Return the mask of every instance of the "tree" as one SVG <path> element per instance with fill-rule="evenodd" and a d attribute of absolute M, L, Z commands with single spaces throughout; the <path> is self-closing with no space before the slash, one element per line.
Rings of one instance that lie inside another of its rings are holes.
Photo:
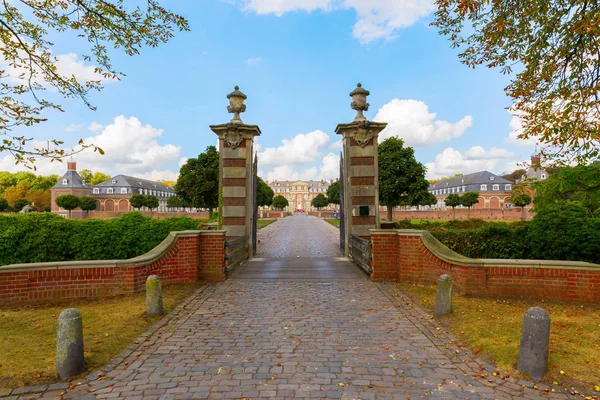
<path fill-rule="evenodd" d="M 187 204 L 193 207 L 197 207 L 208 208 L 211 213 L 218 206 L 219 190 L 219 154 L 214 146 L 208 146 L 205 152 L 201 153 L 197 158 L 191 158 L 181 167 L 180 172 L 175 188 L 176 194 Z"/>
<path fill-rule="evenodd" d="M 8 201 L 9 205 L 13 206 L 15 201 L 19 199 L 26 198 L 31 189 L 30 183 L 26 180 L 22 180 L 15 186 L 9 187 L 3 192 L 3 197 Z"/>
<path fill-rule="evenodd" d="M 157 197 L 152 195 L 146 195 L 144 204 L 147 207 L 151 210 L 151 212 L 155 209 L 159 207 L 159 201 Z"/>
<path fill-rule="evenodd" d="M 93 177 L 93 173 L 91 170 L 87 169 L 84 169 L 78 172 L 82 180 L 87 183 L 91 183 Z"/>
<path fill-rule="evenodd" d="M 287 199 L 283 196 L 282 195 L 278 195 L 273 198 L 273 200 L 272 204 L 274 208 L 281 210 L 282 210 L 290 205 Z"/>
<path fill-rule="evenodd" d="M 330 204 L 335 204 L 339 205 L 340 203 L 340 181 L 338 180 L 330 185 L 327 190 L 326 193 L 328 199 Z"/>
<path fill-rule="evenodd" d="M 472 206 L 478 203 L 479 203 L 479 193 L 480 192 L 477 191 L 473 192 L 467 192 L 460 196 L 461 201 L 461 205 L 462 205 L 468 208 L 468 218 L 470 218 L 470 210 Z"/>
<path fill-rule="evenodd" d="M 93 186 L 106 181 L 110 179 L 110 176 L 106 174 L 99 172 L 95 172 L 89 182 L 86 179 L 86 183 L 90 183 Z"/>
<path fill-rule="evenodd" d="M 493 1 L 435 0 L 438 7 L 433 25 L 439 28 L 440 33 L 448 36 L 454 47 L 464 47 L 459 56 L 462 62 L 471 67 L 482 65 L 489 67 L 499 67 L 504 74 L 511 74 L 515 65 L 518 71 L 504 91 L 513 99 L 513 113 L 521 119 L 523 127 L 519 137 L 523 139 L 533 138 L 549 147 L 543 151 L 547 157 L 575 159 L 581 162 L 597 158 L 600 154 L 600 140 L 598 118 L 600 107 L 600 58 L 598 54 L 598 39 L 600 32 L 598 21 L 598 6 L 595 1 L 585 0 L 560 1 L 556 0 L 499 0 Z"/>
<path fill-rule="evenodd" d="M 445 205 L 449 207 L 452 207 L 452 218 L 455 219 L 455 208 L 460 205 L 462 204 L 461 198 L 462 197 L 457 194 L 449 194 L 445 200 L 444 201 Z"/>
<path fill-rule="evenodd" d="M 100 148 L 80 140 L 78 149 L 71 151 L 61 149 L 62 141 L 52 140 L 43 145 L 33 145 L 33 138 L 20 134 L 10 134 L 13 127 L 30 126 L 46 120 L 47 108 L 62 111 L 61 106 L 52 100 L 40 98 L 41 93 L 47 89 L 66 98 L 80 99 L 90 109 L 95 110 L 89 99 L 90 92 L 102 90 L 104 80 L 119 79 L 124 75 L 113 67 L 108 49 L 121 49 L 126 55 L 137 55 L 143 46 L 154 47 L 171 39 L 175 30 L 189 30 L 187 21 L 182 17 L 166 10 L 155 0 L 148 0 L 143 7 L 125 8 L 120 0 L 22 0 L 17 3 L 5 2 L 0 14 L 0 38 L 3 45 L 0 49 L 0 56 L 7 66 L 3 72 L 3 79 L 0 103 L 0 134 L 5 135 L 0 145 L 0 152 L 7 151 L 15 156 L 17 163 L 32 164 L 37 156 L 59 159 L 87 148 L 104 153 Z M 66 32 L 87 39 L 80 43 L 91 43 L 82 59 L 92 63 L 95 70 L 94 75 L 84 78 L 78 77 L 61 67 L 61 60 L 72 55 L 60 55 L 52 42 L 55 32 Z"/>
<path fill-rule="evenodd" d="M 42 209 L 46 207 L 50 207 L 51 203 L 51 189 L 44 190 L 30 190 L 25 198 L 38 209 Z"/>
<path fill-rule="evenodd" d="M 515 182 L 527 173 L 525 169 L 517 169 L 511 173 L 503 175 L 502 177 L 505 179 L 510 181 L 514 183 Z"/>
<path fill-rule="evenodd" d="M 329 204 L 329 200 L 323 193 L 319 193 L 312 199 L 311 204 L 312 206 L 320 210 L 321 208 L 325 207 Z"/>
<path fill-rule="evenodd" d="M 429 183 L 425 178 L 426 169 L 423 165 L 417 161 L 414 155 L 414 149 L 411 147 L 404 147 L 404 142 L 401 138 L 391 137 L 382 142 L 379 148 L 379 195 L 381 203 L 387 206 L 387 219 L 391 221 L 393 218 L 393 207 L 400 205 L 409 205 L 414 206 L 419 205 L 419 201 L 428 193 Z"/>
<path fill-rule="evenodd" d="M 143 195 L 139 194 L 135 194 L 134 196 L 133 194 L 129 201 L 132 207 L 133 207 L 139 210 L 140 208 L 145 206 L 146 204 L 146 197 Z"/>
<path fill-rule="evenodd" d="M 89 211 L 94 210 L 97 208 L 97 200 L 90 196 L 84 196 L 80 198 L 80 202 L 79 207 L 84 211 L 86 211 L 86 216 L 90 215 L 89 214 Z"/>
<path fill-rule="evenodd" d="M 274 194 L 273 190 L 266 184 L 262 178 L 257 177 L 257 204 L 259 207 L 264 206 L 270 206 L 273 200 Z"/>
<path fill-rule="evenodd" d="M 179 208 L 184 207 L 184 204 L 181 199 L 177 196 L 172 196 L 167 199 L 167 207 L 170 208 Z"/>
<path fill-rule="evenodd" d="M 8 203 L 5 199 L 1 198 L 0 199 L 0 212 L 4 212 L 8 211 L 9 207 L 9 205 Z"/>
<path fill-rule="evenodd" d="M 69 211 L 69 218 L 71 218 L 71 211 L 77 208 L 80 204 L 80 198 L 74 195 L 68 194 L 64 195 L 61 195 L 56 198 L 55 201 L 58 206 L 64 209 Z"/>
<path fill-rule="evenodd" d="M 527 193 L 521 192 L 521 193 L 512 191 L 512 192 L 510 200 L 512 204 L 518 207 L 521 207 L 521 218 L 524 219 L 525 217 L 524 209 L 527 205 L 531 204 L 532 200 L 531 196 Z"/>
<path fill-rule="evenodd" d="M 18 212 L 22 210 L 25 206 L 30 205 L 30 203 L 27 199 L 21 198 L 22 199 L 18 199 L 14 202 L 14 206 L 13 206 L 16 212 Z"/>

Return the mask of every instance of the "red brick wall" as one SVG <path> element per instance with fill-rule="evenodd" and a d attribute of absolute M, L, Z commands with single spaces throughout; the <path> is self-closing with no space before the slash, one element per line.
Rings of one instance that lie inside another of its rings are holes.
<path fill-rule="evenodd" d="M 152 217 L 156 219 L 163 219 L 168 218 L 185 216 L 194 219 L 209 219 L 209 212 L 167 212 L 163 213 L 146 211 L 142 211 L 141 214 L 148 217 Z M 88 218 L 103 219 L 109 219 L 119 217 L 127 212 L 111 211 L 90 211 Z"/>
<path fill-rule="evenodd" d="M 521 219 L 521 208 L 505 208 L 503 209 L 471 209 L 470 218 L 492 219 L 501 220 L 506 220 Z M 395 210 L 393 217 L 395 219 L 452 219 L 452 209 L 448 208 L 447 210 L 415 211 L 401 211 Z M 455 211 L 455 219 L 468 219 L 468 209 L 457 209 Z M 525 219 L 532 219 L 535 213 L 530 212 L 530 208 L 525 207 Z M 387 219 L 387 211 L 384 206 L 380 210 L 380 217 L 383 219 Z"/>
<path fill-rule="evenodd" d="M 212 281 L 220 281 L 224 279 L 224 233 L 212 231 L 178 235 L 159 257 L 147 262 L 143 261 L 144 256 L 129 260 L 92 262 L 48 263 L 0 267 L 0 306 L 27 303 L 43 303 L 61 299 L 89 299 L 136 293 L 144 290 L 146 278 L 154 273 L 159 276 L 163 282 L 190 282 L 201 279 Z"/>
<path fill-rule="evenodd" d="M 492 260 L 482 260 L 478 265 L 462 265 L 444 261 L 426 246 L 418 232 L 409 235 L 404 231 L 397 231 L 395 236 L 385 231 L 372 234 L 373 246 L 373 280 L 382 280 L 429 284 L 434 284 L 442 273 L 446 273 L 452 276 L 456 290 L 467 295 L 476 296 L 486 296 L 500 298 L 524 298 L 565 302 L 574 302 L 600 304 L 600 265 L 582 263 L 577 266 L 570 266 L 554 261 L 521 260 L 511 264 L 510 259 L 499 262 Z"/>

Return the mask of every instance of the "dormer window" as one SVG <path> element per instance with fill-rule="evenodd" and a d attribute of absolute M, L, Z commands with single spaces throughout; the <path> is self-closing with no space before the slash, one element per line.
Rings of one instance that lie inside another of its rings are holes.
<path fill-rule="evenodd" d="M 491 180 L 489 181 L 491 181 L 495 180 L 494 179 L 493 175 L 492 177 L 491 175 L 489 179 Z"/>
<path fill-rule="evenodd" d="M 487 185 L 485 184 L 481 184 L 480 186 L 480 190 L 483 191 L 487 191 Z"/>
<path fill-rule="evenodd" d="M 546 174 L 541 174 L 541 179 L 546 179 Z"/>
<path fill-rule="evenodd" d="M 127 188 L 121 188 L 121 194 L 127 194 Z"/>
<path fill-rule="evenodd" d="M 139 189 L 139 194 L 143 194 L 143 189 Z"/>
<path fill-rule="evenodd" d="M 505 185 L 505 189 L 506 191 L 510 191 L 512 189 L 510 184 L 506 184 L 508 185 Z"/>
<path fill-rule="evenodd" d="M 493 186 L 493 190 L 495 191 L 499 190 L 499 186 L 498 184 L 494 184 Z"/>
<path fill-rule="evenodd" d="M 117 183 L 117 181 L 113 179 L 112 182 L 113 184 Z"/>
<path fill-rule="evenodd" d="M 114 192 L 113 188 L 108 188 L 107 191 L 108 194 L 113 194 Z"/>
<path fill-rule="evenodd" d="M 98 194 L 100 193 L 100 189 L 98 188 L 94 188 L 93 191 L 94 194 Z"/>
<path fill-rule="evenodd" d="M 67 185 L 68 184 L 68 180 L 67 179 L 63 179 L 62 183 L 63 185 Z"/>

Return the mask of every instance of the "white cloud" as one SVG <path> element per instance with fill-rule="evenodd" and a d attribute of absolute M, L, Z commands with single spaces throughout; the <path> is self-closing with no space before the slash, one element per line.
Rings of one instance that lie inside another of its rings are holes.
<path fill-rule="evenodd" d="M 320 130 L 316 130 L 307 134 L 299 134 L 290 140 L 286 139 L 282 139 L 282 145 L 275 148 L 266 148 L 258 155 L 261 166 L 272 166 L 274 167 L 284 165 L 310 163 L 321 157 L 320 148 L 329 144 L 330 138 L 327 134 Z"/>
<path fill-rule="evenodd" d="M 104 125 L 101 124 L 96 122 L 92 122 L 88 127 L 88 130 L 92 132 L 97 133 L 104 129 Z"/>
<path fill-rule="evenodd" d="M 79 130 L 83 128 L 83 124 L 71 124 L 64 128 L 65 133 L 66 132 L 74 132 Z"/>
<path fill-rule="evenodd" d="M 144 125 L 135 117 L 118 116 L 98 134 L 84 139 L 85 143 L 92 143 L 104 150 L 105 156 L 91 150 L 86 150 L 74 156 L 80 169 L 89 169 L 93 171 L 100 171 L 112 175 L 120 174 L 142 176 L 150 176 L 156 179 L 170 179 L 176 176 L 176 172 L 167 169 L 167 165 L 182 164 L 181 147 L 170 144 L 161 145 L 156 141 L 163 135 L 163 130 L 155 128 L 149 125 Z M 62 175 L 66 168 L 65 163 L 51 162 L 46 159 L 39 158 L 36 164 L 39 174 L 47 175 L 53 173 Z M 0 170 L 6 170 L 14 172 L 26 169 L 22 166 L 15 166 L 13 156 L 7 155 L 0 159 Z"/>
<path fill-rule="evenodd" d="M 287 180 L 293 181 L 300 180 L 335 179 L 339 177 L 339 157 L 331 152 L 322 158 L 320 167 L 313 166 L 299 171 L 294 169 L 288 165 L 275 166 L 272 171 L 266 173 L 261 170 L 259 175 L 267 177 L 265 179 L 269 181 L 278 180 L 282 181 Z"/>
<path fill-rule="evenodd" d="M 255 58 L 250 58 L 245 61 L 245 63 L 249 66 L 254 66 L 261 62 L 262 61 L 262 57 L 257 57 Z"/>
<path fill-rule="evenodd" d="M 146 179 L 156 181 L 160 180 L 175 181 L 177 180 L 179 173 L 166 169 L 164 170 L 154 170 L 149 172 L 143 173 L 137 173 L 132 175 L 139 178 Z"/>
<path fill-rule="evenodd" d="M 522 122 L 520 117 L 518 113 L 508 110 L 512 117 L 509 126 L 511 130 L 508 137 L 505 139 L 505 143 L 512 144 L 524 147 L 532 147 L 536 145 L 538 141 L 535 137 L 526 139 L 521 139 L 517 136 L 522 132 L 523 128 Z"/>
<path fill-rule="evenodd" d="M 431 145 L 441 142 L 447 142 L 454 138 L 460 137 L 468 128 L 472 126 L 472 117 L 468 115 L 455 123 L 440 120 L 436 120 L 436 113 L 429 112 L 429 108 L 424 102 L 416 100 L 401 100 L 396 98 L 381 107 L 374 119 L 376 121 L 389 123 L 387 127 L 380 135 L 380 142 L 389 137 L 396 137 L 403 138 L 406 144 L 410 146 L 424 146 Z"/>
<path fill-rule="evenodd" d="M 479 146 L 476 146 L 466 150 L 464 154 L 450 146 L 437 155 L 434 162 L 426 163 L 427 173 L 427 178 L 432 179 L 454 175 L 459 173 L 464 174 L 472 173 L 484 170 L 492 171 L 501 166 L 503 171 L 513 164 L 516 156 L 504 149 L 493 148 L 489 152 Z M 507 161 L 512 158 L 512 161 Z"/>
<path fill-rule="evenodd" d="M 412 26 L 421 19 L 429 15 L 434 9 L 433 0 L 240 0 L 245 10 L 254 12 L 258 14 L 273 14 L 280 16 L 288 12 L 299 11 L 311 12 L 319 10 L 327 12 L 336 9 L 353 9 L 357 14 L 357 21 L 353 29 L 353 36 L 363 43 L 368 43 L 378 39 L 393 39 L 397 34 L 398 30 Z"/>

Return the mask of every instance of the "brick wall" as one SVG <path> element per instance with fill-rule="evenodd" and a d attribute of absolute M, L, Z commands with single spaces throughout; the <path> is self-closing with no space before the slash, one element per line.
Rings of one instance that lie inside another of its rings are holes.
<path fill-rule="evenodd" d="M 565 302 L 574 302 L 600 304 L 600 265 L 582 262 L 562 261 L 469 259 L 453 252 L 425 231 L 399 230 L 372 230 L 373 248 L 372 279 L 415 283 L 434 284 L 442 273 L 447 273 L 453 277 L 455 290 L 473 296 L 486 296 L 500 298 L 524 298 Z"/>
<path fill-rule="evenodd" d="M 145 211 L 141 211 L 141 214 L 148 217 L 152 217 L 158 219 L 162 219 L 185 216 L 194 219 L 209 219 L 209 212 L 165 212 L 165 213 Z M 88 218 L 103 219 L 109 219 L 121 216 L 127 212 L 111 211 L 90 211 Z"/>
<path fill-rule="evenodd" d="M 0 306 L 29 303 L 44 303 L 62 299 L 90 299 L 108 297 L 144 291 L 146 278 L 155 273 L 165 282 L 190 282 L 198 280 L 220 281 L 224 279 L 224 245 L 225 233 L 221 231 L 187 231 L 173 233 L 158 246 L 146 254 L 129 260 L 65 262 L 12 265 L 0 267 Z"/>
<path fill-rule="evenodd" d="M 503 209 L 471 209 L 470 214 L 470 218 L 492 219 L 499 220 L 512 220 L 521 218 L 521 208 L 505 208 Z M 414 211 L 394 210 L 393 219 L 452 219 L 452 208 L 444 210 L 430 210 Z M 467 209 L 461 209 L 457 208 L 455 211 L 455 219 L 467 219 L 469 214 Z M 535 214 L 527 206 L 525 209 L 525 219 L 532 219 Z M 383 219 L 387 219 L 387 211 L 385 207 L 381 207 L 379 216 Z"/>

